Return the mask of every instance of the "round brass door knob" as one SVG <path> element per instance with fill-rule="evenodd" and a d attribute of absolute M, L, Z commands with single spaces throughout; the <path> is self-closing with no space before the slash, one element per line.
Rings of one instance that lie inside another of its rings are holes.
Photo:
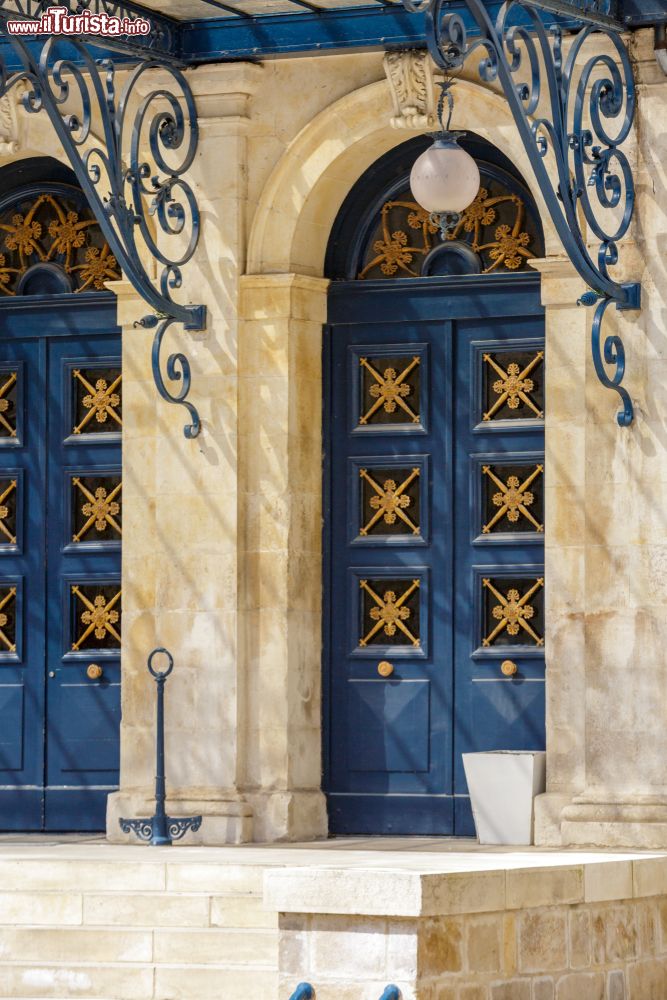
<path fill-rule="evenodd" d="M 393 664 L 388 661 L 381 661 L 378 665 L 377 669 L 379 675 L 385 678 L 390 677 L 394 672 L 394 668 Z"/>
<path fill-rule="evenodd" d="M 517 664 L 513 661 L 509 660 L 505 660 L 501 665 L 501 670 L 504 676 L 511 677 L 517 674 L 518 670 Z"/>
<path fill-rule="evenodd" d="M 103 674 L 103 670 L 101 666 L 92 662 L 87 668 L 86 672 L 87 676 L 90 680 L 99 680 Z"/>

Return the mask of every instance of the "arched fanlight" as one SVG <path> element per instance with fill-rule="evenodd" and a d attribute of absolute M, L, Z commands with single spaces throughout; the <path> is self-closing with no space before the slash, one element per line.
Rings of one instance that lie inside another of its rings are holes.
<path fill-rule="evenodd" d="M 475 161 L 457 142 L 465 133 L 449 131 L 453 108 L 453 99 L 451 93 L 451 81 L 441 84 L 442 92 L 438 105 L 438 116 L 442 130 L 432 135 L 433 143 L 414 163 L 410 176 L 410 185 L 413 196 L 419 205 L 430 213 L 431 219 L 440 229 L 442 238 L 457 225 L 461 214 L 474 200 L 478 193 L 480 185 L 480 173 Z M 443 124 L 443 108 L 445 98 L 448 102 L 449 110 L 447 125 Z"/>

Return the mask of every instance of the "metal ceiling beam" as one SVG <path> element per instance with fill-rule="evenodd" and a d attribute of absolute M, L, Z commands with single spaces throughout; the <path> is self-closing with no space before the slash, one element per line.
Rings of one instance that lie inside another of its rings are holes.
<path fill-rule="evenodd" d="M 423 18 L 405 11 L 401 5 L 351 8 L 314 13 L 264 15 L 250 19 L 230 17 L 189 21 L 182 26 L 182 51 L 190 63 L 247 59 L 259 59 L 396 48 L 424 47 L 426 43 Z M 468 11 L 464 0 L 452 0 L 447 8 L 462 17 L 469 33 L 474 34 L 479 30 Z M 555 15 L 549 18 L 549 23 L 558 23 L 564 29 L 576 27 L 582 22 L 576 18 Z M 490 17 L 495 19 L 503 5 L 502 0 L 487 0 L 486 6 Z"/>

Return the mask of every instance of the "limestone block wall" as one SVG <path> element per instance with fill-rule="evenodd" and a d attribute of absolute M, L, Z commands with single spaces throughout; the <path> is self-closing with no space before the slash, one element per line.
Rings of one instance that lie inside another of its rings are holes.
<path fill-rule="evenodd" d="M 390 982 L 401 988 L 403 1000 L 662 1000 L 667 994 L 667 894 L 648 899 L 629 899 L 597 903 L 545 905 L 460 915 L 407 919 L 334 915 L 280 914 L 280 999 L 287 1000 L 298 981 L 308 981 L 315 987 L 317 1000 L 377 1000 Z"/>

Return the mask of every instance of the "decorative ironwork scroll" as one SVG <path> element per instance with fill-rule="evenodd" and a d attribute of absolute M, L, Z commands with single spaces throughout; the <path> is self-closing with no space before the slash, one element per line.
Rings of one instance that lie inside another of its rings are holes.
<path fill-rule="evenodd" d="M 29 114 L 45 111 L 62 145 L 117 264 L 153 312 L 140 321 L 140 326 L 156 329 L 153 357 L 154 376 L 160 394 L 167 400 L 185 406 L 191 419 L 184 429 L 186 437 L 196 437 L 201 426 L 194 406 L 186 400 L 191 380 L 190 364 L 182 352 L 170 354 L 162 371 L 160 349 L 165 330 L 177 322 L 187 330 L 203 330 L 207 313 L 204 305 L 186 305 L 176 302 L 171 294 L 182 286 L 182 269 L 193 256 L 199 237 L 199 212 L 194 192 L 185 178 L 197 152 L 198 128 L 194 98 L 184 74 L 177 67 L 149 59 L 129 72 L 120 92 L 116 92 L 113 63 L 109 60 L 96 61 L 85 43 L 72 38 L 48 37 L 36 57 L 34 48 L 22 37 L 7 34 L 8 39 L 23 68 L 10 75 L 0 58 L 0 98 L 22 80 L 28 85 L 21 101 Z M 150 69 L 161 69 L 163 82 L 145 93 Z M 157 262 L 158 274 L 155 278 L 143 261 Z M 0 6 L 0 27 L 6 28 L 7 12 Z M 98 139 L 93 131 L 93 121 L 103 137 Z M 166 382 L 179 383 L 173 391 Z"/>
<path fill-rule="evenodd" d="M 448 0 L 402 0 L 408 11 L 425 11 L 427 44 L 432 57 L 447 79 L 475 53 L 479 58 L 478 73 L 484 83 L 501 85 L 547 208 L 570 260 L 589 288 L 580 301 L 584 305 L 598 305 L 593 325 L 592 348 L 596 372 L 603 384 L 619 393 L 622 407 L 616 417 L 621 426 L 630 426 L 634 416 L 631 398 L 622 383 L 625 370 L 624 348 L 619 336 L 609 336 L 601 343 L 601 326 L 607 307 L 613 303 L 619 310 L 640 309 L 641 287 L 638 283 L 618 283 L 608 270 L 618 262 L 618 244 L 628 231 L 634 210 L 635 186 L 630 164 L 623 148 L 634 121 L 636 94 L 630 59 L 619 33 L 620 26 L 598 5 L 575 5 L 584 27 L 574 36 L 565 57 L 561 29 L 556 25 L 547 28 L 539 8 L 554 9 L 555 0 L 506 0 L 494 24 L 483 0 L 465 0 L 465 4 L 481 35 L 469 41 L 462 17 L 448 11 Z M 585 45 L 591 37 L 607 41 L 586 60 Z M 596 258 L 588 249 L 588 231 L 600 242 Z M 614 368 L 611 376 L 604 365 Z M 547 168 L 547 157 L 554 170 Z"/>

